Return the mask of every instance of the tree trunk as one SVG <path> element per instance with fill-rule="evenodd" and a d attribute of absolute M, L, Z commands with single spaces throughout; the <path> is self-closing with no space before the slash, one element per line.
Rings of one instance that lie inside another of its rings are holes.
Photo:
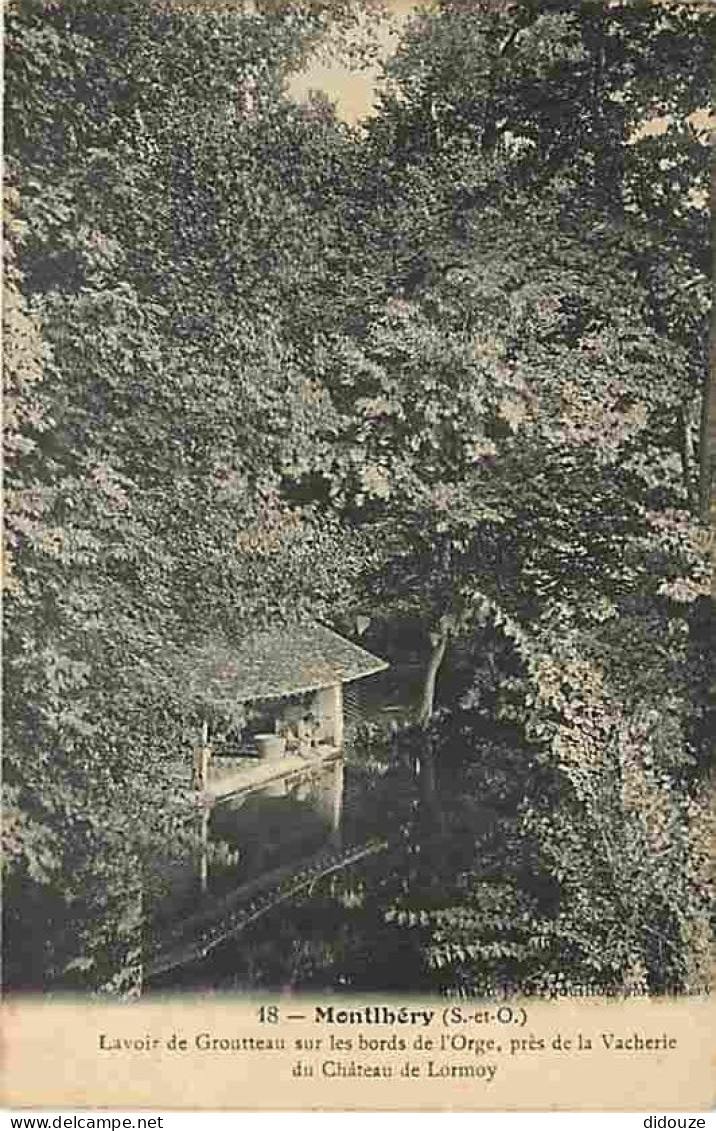
<path fill-rule="evenodd" d="M 429 725 L 434 712 L 435 693 L 437 677 L 445 655 L 450 630 L 445 626 L 441 626 L 440 631 L 431 634 L 432 650 L 424 681 L 421 707 L 419 717 L 419 723 L 425 730 Z"/>
<path fill-rule="evenodd" d="M 423 814 L 429 823 L 439 828 L 442 828 L 442 815 L 438 801 L 434 750 L 431 737 L 428 731 L 434 713 L 436 682 L 446 652 L 449 636 L 449 627 L 445 624 L 441 624 L 439 631 L 431 634 L 432 651 L 425 675 L 419 721 L 420 728 L 417 735 L 419 746 L 416 767 L 420 799 Z"/>

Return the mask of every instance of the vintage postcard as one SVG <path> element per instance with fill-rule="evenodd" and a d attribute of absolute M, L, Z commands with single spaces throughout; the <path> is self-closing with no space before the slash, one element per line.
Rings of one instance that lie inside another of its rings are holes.
<path fill-rule="evenodd" d="M 710 167 L 713 6 L 670 0 L 8 0 L 5 17 L 5 480 L 3 1096 L 10 1109 L 566 1111 L 704 1112 L 712 1101 L 709 793 L 713 614 L 710 580 L 712 378 Z"/>

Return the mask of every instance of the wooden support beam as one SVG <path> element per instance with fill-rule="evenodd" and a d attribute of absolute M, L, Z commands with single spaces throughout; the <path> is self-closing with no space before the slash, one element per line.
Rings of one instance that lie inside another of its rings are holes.
<path fill-rule="evenodd" d="M 209 778 L 209 765 L 211 757 L 211 749 L 209 745 L 209 729 L 208 720 L 202 723 L 200 743 L 195 749 L 193 767 L 194 767 L 193 780 L 194 789 L 199 795 L 200 812 L 199 819 L 199 852 L 198 869 L 200 890 L 206 893 L 208 886 L 209 858 L 209 831 L 210 809 L 209 799 L 206 795 Z"/>
<path fill-rule="evenodd" d="M 204 893 L 208 890 L 208 875 L 209 869 L 208 865 L 209 831 L 210 809 L 207 803 L 203 804 L 200 816 L 200 843 L 199 866 L 199 883 L 201 892 Z"/>
<path fill-rule="evenodd" d="M 344 713 L 342 684 L 338 683 L 332 686 L 319 690 L 314 697 L 315 711 L 321 725 L 321 735 L 323 740 L 340 749 L 343 745 L 344 739 Z"/>

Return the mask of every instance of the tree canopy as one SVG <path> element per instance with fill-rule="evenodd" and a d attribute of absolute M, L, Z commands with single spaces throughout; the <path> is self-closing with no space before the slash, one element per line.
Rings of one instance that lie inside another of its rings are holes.
<path fill-rule="evenodd" d="M 498 781 L 500 758 L 522 758 L 513 826 L 560 890 L 560 912 L 529 912 L 558 943 L 555 959 L 582 972 L 602 956 L 611 979 L 691 983 L 697 976 L 704 894 L 701 810 L 705 761 L 708 472 L 709 166 L 706 136 L 713 13 L 697 3 L 440 2 L 413 15 L 382 71 L 376 114 L 356 129 L 339 120 L 329 99 L 292 100 L 287 80 L 322 42 L 355 45 L 355 28 L 381 16 L 374 4 L 222 4 L 15 0 L 7 15 L 6 762 L 8 878 L 17 903 L 52 891 L 46 939 L 22 980 L 119 987 L 134 920 L 127 910 L 135 862 L 187 829 L 190 779 L 177 770 L 199 718 L 180 676 L 183 652 L 219 628 L 239 642 L 250 630 L 309 615 L 343 627 L 356 618 L 420 624 L 426 652 L 423 706 L 414 738 L 444 835 L 465 844 L 461 875 L 474 866 L 479 839 L 461 807 L 483 773 Z M 416 910 L 433 924 L 429 960 L 458 978 L 490 951 L 475 910 L 486 893 L 480 879 L 426 911 L 423 886 L 387 903 L 391 922 Z M 440 700 L 438 680 L 453 647 L 472 668 L 463 693 Z M 612 924 L 630 923 L 618 948 L 604 951 Z M 544 801 L 533 790 L 545 774 L 552 784 Z"/>

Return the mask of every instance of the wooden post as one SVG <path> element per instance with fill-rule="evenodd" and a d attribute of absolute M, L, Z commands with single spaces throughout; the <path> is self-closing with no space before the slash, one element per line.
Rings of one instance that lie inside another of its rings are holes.
<path fill-rule="evenodd" d="M 200 847 L 199 870 L 199 879 L 200 889 L 202 893 L 207 892 L 208 882 L 208 837 L 210 810 L 206 800 L 203 800 L 200 821 Z"/>
<path fill-rule="evenodd" d="M 208 851 L 210 807 L 205 793 L 208 783 L 209 764 L 211 756 L 211 749 L 209 745 L 209 731 L 208 720 L 202 723 L 200 744 L 195 748 L 193 765 L 194 769 L 193 780 L 194 789 L 199 794 L 198 801 L 201 807 L 200 814 L 199 845 L 199 882 L 201 891 L 206 892 L 208 884 Z"/>
<path fill-rule="evenodd" d="M 211 757 L 211 749 L 208 742 L 209 736 L 208 722 L 202 723 L 201 742 L 195 749 L 193 763 L 193 786 L 196 791 L 203 791 L 207 788 L 208 780 L 209 764 Z"/>
<path fill-rule="evenodd" d="M 342 756 L 334 762 L 333 777 L 333 790 L 331 820 L 331 840 L 336 849 L 341 848 L 341 828 L 344 788 L 344 760 Z"/>
<path fill-rule="evenodd" d="M 321 732 L 323 739 L 339 749 L 343 747 L 344 737 L 344 724 L 343 691 L 342 684 L 338 683 L 332 686 L 320 690 L 316 693 L 315 702 L 315 707 L 321 726 Z"/>

